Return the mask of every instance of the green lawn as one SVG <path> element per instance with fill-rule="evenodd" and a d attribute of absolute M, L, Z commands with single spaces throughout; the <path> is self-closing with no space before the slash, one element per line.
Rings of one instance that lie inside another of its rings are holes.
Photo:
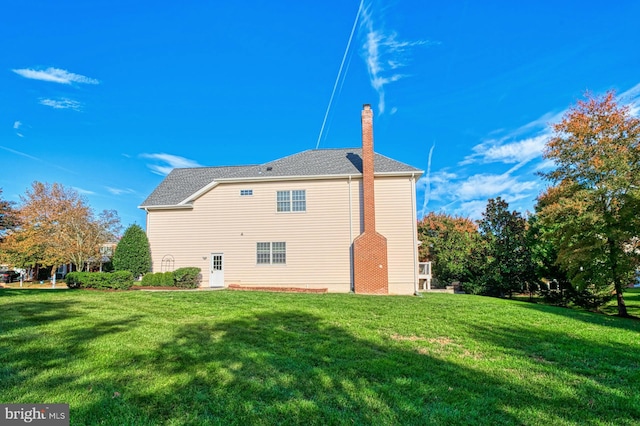
<path fill-rule="evenodd" d="M 155 425 L 254 424 L 398 424 L 631 425 L 640 423 L 640 321 L 522 302 L 465 295 L 430 294 L 419 297 L 391 297 L 325 294 L 321 295 L 221 291 L 205 292 L 116 292 L 0 289 L 0 403 L 70 403 L 71 424 Z"/>

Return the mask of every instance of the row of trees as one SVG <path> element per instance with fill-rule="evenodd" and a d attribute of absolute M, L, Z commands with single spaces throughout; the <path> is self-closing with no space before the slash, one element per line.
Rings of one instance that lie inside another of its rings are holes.
<path fill-rule="evenodd" d="M 99 264 L 102 260 L 101 246 L 117 242 L 122 228 L 116 210 L 105 210 L 96 215 L 77 191 L 56 183 L 52 184 L 34 182 L 29 190 L 20 198 L 20 205 L 6 201 L 0 202 L 0 263 L 32 271 L 40 266 L 51 267 L 51 276 L 55 276 L 56 271 L 60 265 L 71 264 L 81 271 L 92 263 Z"/>
<path fill-rule="evenodd" d="M 517 211 L 509 211 L 507 202 L 499 197 L 489 200 L 481 220 L 474 222 L 467 218 L 451 216 L 443 213 L 430 213 L 418 222 L 419 237 L 422 242 L 420 249 L 420 259 L 433 261 L 433 272 L 437 281 L 444 284 L 456 281 L 463 283 L 466 291 L 477 294 L 504 297 L 510 297 L 514 294 L 534 290 L 537 280 L 530 243 L 530 227 L 524 217 Z"/>
<path fill-rule="evenodd" d="M 554 163 L 552 171 L 541 174 L 551 185 L 538 197 L 534 212 L 525 217 L 515 211 L 509 211 L 508 204 L 500 198 L 490 199 L 480 221 L 474 222 L 466 218 L 432 213 L 419 221 L 420 259 L 434 261 L 433 269 L 436 277 L 445 282 L 462 281 L 468 291 L 495 296 L 509 296 L 516 292 L 533 291 L 549 283 L 557 285 L 561 291 L 560 295 L 570 295 L 575 302 L 591 307 L 596 307 L 612 297 L 616 297 L 619 316 L 628 316 L 623 295 L 624 290 L 637 276 L 640 265 L 640 152 L 640 122 L 628 105 L 619 105 L 612 90 L 600 97 L 587 93 L 585 98 L 569 109 L 560 122 L 552 126 L 553 134 L 546 146 L 543 156 Z"/>

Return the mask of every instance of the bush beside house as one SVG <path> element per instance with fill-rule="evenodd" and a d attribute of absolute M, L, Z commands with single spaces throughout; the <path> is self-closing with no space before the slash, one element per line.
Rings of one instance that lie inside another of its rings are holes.
<path fill-rule="evenodd" d="M 171 272 L 164 272 L 148 273 L 143 276 L 139 284 L 140 286 L 149 287 L 154 287 L 158 286 L 163 287 L 192 288 L 197 288 L 201 281 L 201 269 L 196 267 L 184 267 Z"/>
<path fill-rule="evenodd" d="M 130 289 L 133 285 L 133 274 L 129 271 L 117 271 L 112 273 L 80 272 L 71 272 L 66 275 L 65 280 L 68 288 L 81 288 L 104 289 L 125 290 Z"/>

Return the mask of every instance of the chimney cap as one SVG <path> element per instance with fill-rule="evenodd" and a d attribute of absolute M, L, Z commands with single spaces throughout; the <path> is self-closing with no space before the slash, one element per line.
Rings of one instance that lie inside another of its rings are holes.
<path fill-rule="evenodd" d="M 363 109 L 365 110 L 369 110 L 371 109 L 371 105 L 369 104 L 363 104 Z"/>

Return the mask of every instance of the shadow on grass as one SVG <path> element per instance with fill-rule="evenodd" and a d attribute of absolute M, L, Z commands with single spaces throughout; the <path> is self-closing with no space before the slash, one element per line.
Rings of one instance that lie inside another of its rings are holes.
<path fill-rule="evenodd" d="M 89 423 L 109 417 L 115 424 L 125 419 L 127 423 L 222 424 L 506 424 L 543 423 L 551 420 L 576 421 L 576 407 L 586 406 L 583 420 L 590 420 L 588 400 L 582 401 L 583 395 L 540 395 L 521 382 L 508 377 L 502 379 L 431 356 L 417 348 L 393 341 L 383 345 L 360 339 L 334 324 L 329 324 L 308 313 L 287 311 L 248 316 L 214 324 L 201 323 L 185 325 L 176 330 L 172 341 L 166 342 L 151 353 L 134 354 L 137 361 L 155 372 L 154 386 L 144 387 L 144 380 L 127 370 L 114 366 L 111 370 L 122 396 L 117 401 L 107 395 L 101 400 L 74 409 L 78 418 Z M 627 413 L 597 412 L 600 421 L 618 423 L 617 419 L 629 419 Z M 553 417 L 547 417 L 550 398 L 568 410 L 553 413 Z M 608 389 L 591 389 L 592 398 L 610 397 Z"/>
<path fill-rule="evenodd" d="M 67 367 L 83 359 L 90 360 L 95 353 L 89 346 L 94 341 L 102 337 L 127 331 L 140 317 L 136 315 L 130 316 L 126 320 L 118 319 L 97 322 L 91 321 L 84 323 L 78 319 L 84 314 L 73 309 L 76 304 L 68 300 L 46 301 L 34 299 L 25 301 L 23 296 L 19 302 L 13 302 L 9 299 L 0 299 L 2 314 L 0 321 L 0 402 L 12 404 L 16 400 L 7 400 L 7 389 L 24 387 L 37 390 L 54 389 L 59 386 L 65 387 L 70 383 L 82 379 L 81 371 L 69 375 Z M 34 401 L 38 403 L 66 402 L 66 401 Z M 64 327 L 68 322 L 69 328 Z"/>
<path fill-rule="evenodd" d="M 640 345 L 636 337 L 631 333 L 619 343 L 603 334 L 601 341 L 597 341 L 595 336 L 587 338 L 580 336 L 582 325 L 578 328 L 553 331 L 542 331 L 528 327 L 508 326 L 475 327 L 469 334 L 474 340 L 487 342 L 518 359 L 531 359 L 537 366 L 536 371 L 532 373 L 530 380 L 549 375 L 557 375 L 560 380 L 565 379 L 566 391 L 572 393 L 574 398 L 568 399 L 561 404 L 555 403 L 563 395 L 538 395 L 554 398 L 555 413 L 570 419 L 570 412 L 577 408 L 592 413 L 593 419 L 614 424 L 640 424 L 640 395 L 637 391 L 640 387 Z M 628 327 L 628 331 L 636 331 L 639 327 Z M 586 319 L 580 314 L 579 319 Z M 594 324 L 601 324 L 598 320 Z"/>
<path fill-rule="evenodd" d="M 583 310 L 580 308 L 562 307 L 538 303 L 521 302 L 521 306 L 544 313 L 556 315 L 581 321 L 589 324 L 600 325 L 629 330 L 635 330 L 640 331 L 640 317 L 635 316 L 631 318 L 622 318 L 617 316 L 617 306 L 610 306 L 602 311 L 606 313 L 597 313 Z M 640 300 L 637 304 L 634 298 L 633 301 L 627 305 L 630 314 L 640 313 Z"/>
<path fill-rule="evenodd" d="M 73 399 L 71 410 L 72 424 L 177 424 L 184 425 L 229 424 L 585 424 L 631 424 L 638 419 L 638 411 L 629 404 L 639 402 L 625 393 L 626 386 L 638 386 L 637 373 L 625 382 L 619 373 L 601 378 L 589 376 L 590 365 L 581 366 L 591 353 L 597 362 L 611 362 L 612 370 L 638 367 L 638 353 L 623 345 L 592 345 L 566 333 L 536 333 L 530 330 L 485 327 L 471 330 L 476 340 L 493 342 L 499 349 L 523 355 L 543 365 L 535 374 L 565 376 L 570 380 L 593 379 L 593 383 L 576 383 L 576 391 L 550 395 L 542 385 L 528 386 L 529 377 L 510 376 L 508 366 L 503 367 L 504 374 L 486 373 L 472 363 L 448 362 L 446 356 L 434 356 L 430 347 L 439 344 L 426 340 L 415 342 L 409 336 L 374 342 L 356 336 L 343 326 L 305 312 L 285 310 L 243 316 L 223 321 L 205 315 L 196 322 L 179 324 L 158 332 L 160 340 L 153 340 L 152 318 L 126 312 L 108 319 L 76 319 L 68 330 L 61 327 L 55 336 L 39 334 L 38 325 L 61 323 L 79 316 L 69 301 L 13 303 L 10 309 L 20 313 L 22 319 L 0 321 L 3 326 L 27 329 L 11 335 L 3 328 L 0 347 L 0 395 L 11 388 L 44 389 L 49 396 L 62 394 Z M 576 358 L 574 362 L 562 361 L 563 353 Z"/>

